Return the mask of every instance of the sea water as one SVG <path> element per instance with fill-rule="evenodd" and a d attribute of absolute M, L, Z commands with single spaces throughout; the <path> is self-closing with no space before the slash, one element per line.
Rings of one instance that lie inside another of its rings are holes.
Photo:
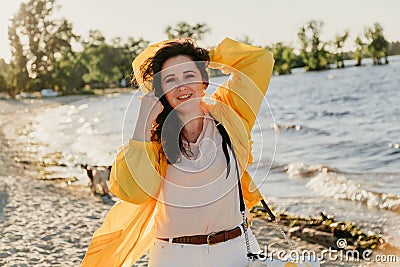
<path fill-rule="evenodd" d="M 272 77 L 266 97 L 262 105 L 252 132 L 254 162 L 248 169 L 264 196 L 277 210 L 303 216 L 316 215 L 322 211 L 336 216 L 337 220 L 349 220 L 374 233 L 384 233 L 385 240 L 400 248 L 400 57 L 390 57 L 390 65 L 376 66 L 369 65 L 307 73 L 298 69 L 291 75 Z M 114 94 L 101 97 L 92 97 L 45 110 L 36 116 L 31 135 L 37 142 L 48 144 L 40 148 L 42 154 L 58 151 L 62 152 L 63 161 L 72 175 L 78 177 L 78 183 L 87 184 L 85 173 L 76 165 L 80 164 L 101 165 L 111 165 L 119 146 L 127 142 L 131 136 L 138 113 L 140 91 L 129 94 Z M 227 77 L 212 78 L 207 93 L 211 94 Z"/>

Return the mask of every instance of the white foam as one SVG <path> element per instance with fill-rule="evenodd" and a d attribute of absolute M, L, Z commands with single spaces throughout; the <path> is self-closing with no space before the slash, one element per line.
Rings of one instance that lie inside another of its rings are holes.
<path fill-rule="evenodd" d="M 363 188 L 361 184 L 349 180 L 342 174 L 334 172 L 329 172 L 324 168 L 318 175 L 313 178 L 307 183 L 307 187 L 323 196 L 338 199 L 342 199 L 361 202 L 366 204 L 369 207 L 377 207 L 382 209 L 386 209 L 394 211 L 400 211 L 400 197 L 394 195 L 370 191 Z"/>
<path fill-rule="evenodd" d="M 298 163 L 291 163 L 287 165 L 285 169 L 288 174 L 290 178 L 302 178 L 311 177 L 317 175 L 322 171 L 327 171 L 329 170 L 327 166 L 323 165 L 307 165 L 301 162 L 296 162 Z"/>

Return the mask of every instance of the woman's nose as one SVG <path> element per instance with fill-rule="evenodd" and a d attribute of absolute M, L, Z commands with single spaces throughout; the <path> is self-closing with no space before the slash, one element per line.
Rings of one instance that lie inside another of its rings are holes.
<path fill-rule="evenodd" d="M 184 91 L 188 88 L 185 86 L 188 86 L 184 83 L 181 84 L 177 86 L 177 89 L 179 92 Z"/>

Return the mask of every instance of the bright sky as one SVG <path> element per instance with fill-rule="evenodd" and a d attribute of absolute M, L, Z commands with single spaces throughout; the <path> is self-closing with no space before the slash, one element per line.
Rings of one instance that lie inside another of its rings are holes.
<path fill-rule="evenodd" d="M 174 25 L 182 20 L 192 24 L 199 22 L 208 24 L 212 32 L 206 36 L 202 44 L 208 46 L 215 45 L 226 36 L 237 38 L 242 38 L 247 34 L 255 45 L 265 45 L 280 41 L 297 46 L 297 30 L 310 19 L 321 20 L 325 23 L 321 37 L 324 41 L 333 39 L 335 34 L 340 34 L 346 30 L 350 30 L 350 37 L 347 43 L 347 48 L 352 50 L 355 37 L 362 32 L 365 26 L 371 27 L 375 21 L 383 25 L 385 37 L 390 41 L 400 40 L 400 20 L 397 15 L 400 10 L 400 0 L 274 0 L 232 0 L 228 1 L 208 0 L 191 1 L 187 0 L 152 0 L 148 1 L 124 0 L 101 1 L 97 0 L 56 0 L 61 7 L 57 12 L 57 17 L 64 17 L 73 23 L 75 34 L 87 36 L 90 29 L 99 29 L 106 38 L 120 37 L 125 38 L 130 37 L 143 38 L 152 42 L 160 41 L 166 38 L 164 31 L 167 25 Z M 0 0 L 0 58 L 4 58 L 8 61 L 11 56 L 10 48 L 8 44 L 7 26 L 11 17 L 18 9 L 21 2 L 27 2 L 27 0 Z"/>

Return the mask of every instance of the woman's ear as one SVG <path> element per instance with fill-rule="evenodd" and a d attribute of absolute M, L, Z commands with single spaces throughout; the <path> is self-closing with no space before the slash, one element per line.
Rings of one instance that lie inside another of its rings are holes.
<path fill-rule="evenodd" d="M 207 89 L 207 88 L 209 84 L 208 82 L 203 82 L 203 88 L 204 90 Z"/>

